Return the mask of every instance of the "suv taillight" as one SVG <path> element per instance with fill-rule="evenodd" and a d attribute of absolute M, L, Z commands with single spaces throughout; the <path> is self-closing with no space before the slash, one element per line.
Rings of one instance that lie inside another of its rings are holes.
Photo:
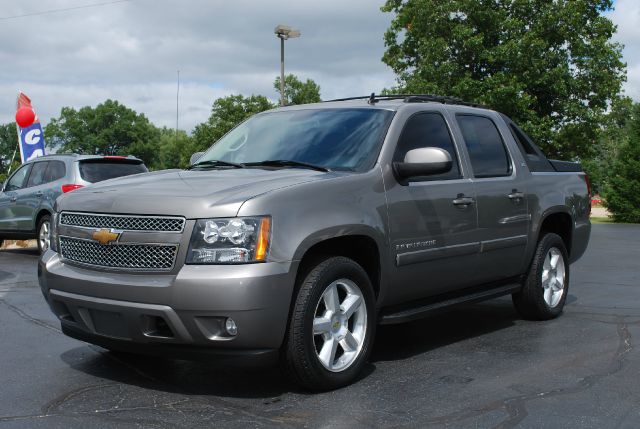
<path fill-rule="evenodd" d="M 66 184 L 61 186 L 62 192 L 65 193 L 78 189 L 83 187 L 83 185 L 73 184 Z"/>

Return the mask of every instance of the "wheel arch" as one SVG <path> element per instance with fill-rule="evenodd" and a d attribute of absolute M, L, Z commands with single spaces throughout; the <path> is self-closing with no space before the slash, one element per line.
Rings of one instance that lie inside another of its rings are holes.
<path fill-rule="evenodd" d="M 554 233 L 560 236 L 562 239 L 569 255 L 571 255 L 573 235 L 573 218 L 569 212 L 565 210 L 551 210 L 545 213 L 541 219 L 539 230 L 537 243 L 545 233 Z"/>
<path fill-rule="evenodd" d="M 299 256 L 295 258 L 300 260 L 296 275 L 296 288 L 294 291 L 294 296 L 297 291 L 297 287 L 308 272 L 314 265 L 322 259 L 331 256 L 343 256 L 351 259 L 358 263 L 365 271 L 369 277 L 373 287 L 376 300 L 379 296 L 382 276 L 381 247 L 377 241 L 370 235 L 361 231 L 348 234 L 329 237 L 322 239 L 311 239 L 296 252 Z"/>

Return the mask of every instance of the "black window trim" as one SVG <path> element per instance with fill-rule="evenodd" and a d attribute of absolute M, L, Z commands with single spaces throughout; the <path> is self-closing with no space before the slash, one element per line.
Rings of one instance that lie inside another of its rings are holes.
<path fill-rule="evenodd" d="M 412 119 L 416 116 L 426 114 L 436 114 L 442 117 L 448 132 L 452 145 L 454 149 L 456 158 L 455 161 L 457 164 L 459 173 L 458 177 L 452 178 L 439 178 L 435 179 L 423 178 L 412 178 L 408 180 L 408 183 L 427 183 L 448 182 L 465 179 L 465 172 L 462 166 L 460 152 L 460 150 L 457 146 L 452 129 L 451 125 L 444 114 L 438 110 L 421 110 L 411 114 L 405 121 L 401 132 L 398 138 L 393 152 L 391 157 L 392 163 L 395 158 L 399 146 L 408 123 Z"/>
<path fill-rule="evenodd" d="M 477 113 L 455 113 L 457 125 L 460 130 L 461 136 L 469 162 L 471 176 L 476 180 L 499 179 L 505 179 L 514 178 L 516 175 L 516 170 L 514 158 L 508 145 L 507 145 L 503 134 L 495 120 L 489 115 Z M 509 173 L 501 175 L 482 176 L 476 176 L 464 136 L 462 129 L 457 118 L 461 116 L 468 116 L 481 117 L 489 120 L 494 126 L 501 140 L 503 147 L 505 150 L 509 163 Z"/>

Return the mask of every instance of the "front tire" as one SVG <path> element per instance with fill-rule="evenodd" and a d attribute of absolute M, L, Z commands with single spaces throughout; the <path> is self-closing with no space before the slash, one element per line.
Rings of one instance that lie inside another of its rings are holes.
<path fill-rule="evenodd" d="M 301 283 L 296 295 L 283 352 L 284 368 L 292 380 L 299 385 L 310 390 L 323 391 L 335 389 L 349 384 L 354 381 L 361 371 L 370 353 L 376 325 L 374 294 L 370 279 L 364 269 L 353 260 L 343 257 L 332 257 L 322 261 L 312 268 Z"/>
<path fill-rule="evenodd" d="M 562 313 L 568 292 L 569 280 L 569 259 L 565 245 L 561 237 L 553 233 L 546 233 L 539 241 L 528 273 L 521 291 L 512 295 L 513 302 L 516 309 L 523 318 L 531 320 L 549 320 L 557 317 Z"/>
<path fill-rule="evenodd" d="M 37 242 L 39 253 L 42 254 L 49 249 L 50 245 L 50 236 L 51 228 L 50 215 L 46 214 L 41 217 L 38 223 L 38 233 Z"/>

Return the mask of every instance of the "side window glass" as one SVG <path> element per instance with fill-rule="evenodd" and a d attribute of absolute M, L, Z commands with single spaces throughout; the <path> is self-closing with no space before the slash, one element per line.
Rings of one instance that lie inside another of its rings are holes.
<path fill-rule="evenodd" d="M 66 173 L 66 167 L 64 162 L 60 161 L 49 161 L 48 164 L 49 164 L 45 175 L 46 183 L 53 182 L 65 177 Z"/>
<path fill-rule="evenodd" d="M 23 166 L 18 170 L 14 174 L 8 181 L 6 186 L 5 191 L 13 191 L 18 190 L 22 188 L 26 180 L 26 178 L 31 167 L 31 163 Z"/>
<path fill-rule="evenodd" d="M 47 162 L 37 162 L 33 164 L 26 187 L 32 187 L 40 185 L 46 183 L 45 177 L 45 173 L 47 169 Z"/>
<path fill-rule="evenodd" d="M 456 115 L 469 155 L 475 177 L 480 178 L 507 176 L 511 174 L 511 164 L 503 141 L 494 122 L 490 119 L 486 117 L 471 115 Z"/>
<path fill-rule="evenodd" d="M 459 165 L 456 150 L 446 123 L 441 114 L 437 113 L 419 113 L 409 118 L 405 125 L 397 145 L 393 160 L 395 162 L 402 162 L 407 152 L 414 149 L 425 147 L 436 147 L 446 150 L 450 155 L 453 161 L 452 168 L 449 172 L 437 175 L 413 178 L 412 181 L 456 179 L 461 177 Z"/>

